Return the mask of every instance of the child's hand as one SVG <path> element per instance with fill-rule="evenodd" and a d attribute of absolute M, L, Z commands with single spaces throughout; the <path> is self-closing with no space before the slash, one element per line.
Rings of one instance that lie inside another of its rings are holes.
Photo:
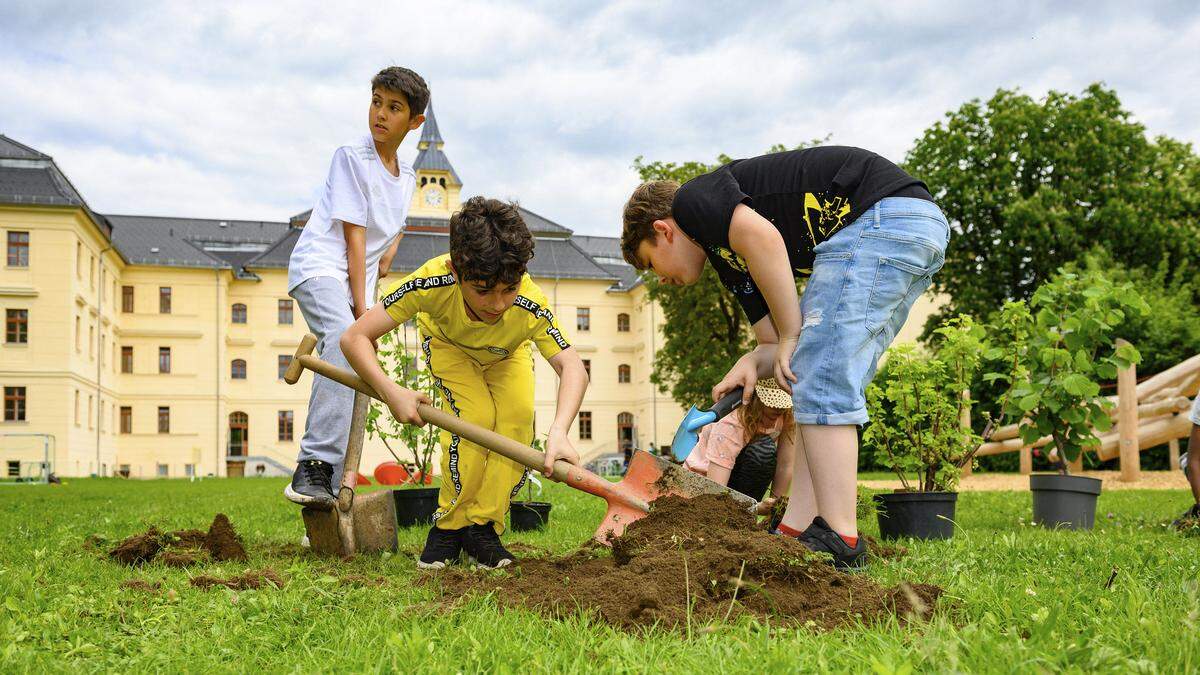
<path fill-rule="evenodd" d="M 394 418 L 403 423 L 423 427 L 426 422 L 418 415 L 417 406 L 422 403 L 432 406 L 432 400 L 425 394 L 396 385 L 390 389 L 383 396 Z"/>
<path fill-rule="evenodd" d="M 567 437 L 565 431 L 559 430 L 552 427 L 549 433 L 546 445 L 545 462 L 543 468 L 543 475 L 551 478 L 555 461 L 562 459 L 572 465 L 578 465 L 580 460 L 579 455 Z"/>
<path fill-rule="evenodd" d="M 798 336 L 781 338 L 776 349 L 774 367 L 774 377 L 779 386 L 787 392 L 792 393 L 791 384 L 798 380 L 791 369 L 791 361 L 798 342 Z"/>
<path fill-rule="evenodd" d="M 743 393 L 743 405 L 748 405 L 754 393 L 754 388 L 758 379 L 759 365 L 759 355 L 762 354 L 771 359 L 770 353 L 760 350 L 755 350 L 741 357 L 719 383 L 712 388 L 712 395 L 714 403 L 738 387 L 742 387 Z"/>

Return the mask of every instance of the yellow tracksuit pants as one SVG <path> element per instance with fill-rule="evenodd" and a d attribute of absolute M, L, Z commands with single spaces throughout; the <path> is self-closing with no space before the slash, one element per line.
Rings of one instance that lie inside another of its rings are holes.
<path fill-rule="evenodd" d="M 522 443 L 531 443 L 534 432 L 534 374 L 530 348 L 526 345 L 494 364 L 483 366 L 453 345 L 430 337 L 424 337 L 421 344 L 428 368 L 441 395 L 440 405 L 446 412 Z M 502 533 L 510 501 L 526 480 L 525 468 L 519 464 L 445 430 L 441 434 L 441 482 L 438 508 L 433 518 L 439 529 L 456 529 L 474 524 L 492 524 L 498 534 Z"/>

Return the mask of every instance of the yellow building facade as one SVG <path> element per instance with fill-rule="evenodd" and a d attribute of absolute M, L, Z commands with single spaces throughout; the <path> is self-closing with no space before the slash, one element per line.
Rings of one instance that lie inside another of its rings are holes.
<path fill-rule="evenodd" d="M 0 311 L 6 318 L 5 342 L 0 346 L 0 383 L 6 400 L 0 428 L 0 476 L 11 478 L 42 475 L 47 447 L 50 468 L 60 476 L 117 475 L 139 478 L 291 474 L 304 427 L 311 374 L 292 387 L 282 382 L 282 371 L 307 329 L 287 290 L 287 260 L 308 214 L 277 222 L 149 217 L 95 214 L 49 156 L 0 134 L 0 224 L 6 247 L 6 265 L 0 273 Z M 661 317 L 633 270 L 621 260 L 616 238 L 584 236 L 522 208 L 537 244 L 530 270 L 590 370 L 591 384 L 571 436 L 585 460 L 619 452 L 626 443 L 641 448 L 669 444 L 685 408 L 649 383 L 655 351 L 662 342 Z M 444 144 L 431 110 L 413 163 L 418 175 L 408 226 L 389 278 L 395 279 L 448 249 L 448 218 L 460 203 L 462 183 L 443 151 Z M 537 434 L 544 436 L 555 411 L 557 377 L 547 363 L 536 357 L 535 403 Z M 364 448 L 363 473 L 392 457 L 380 441 L 368 439 Z M 923 298 L 898 340 L 914 337 L 934 303 Z"/>

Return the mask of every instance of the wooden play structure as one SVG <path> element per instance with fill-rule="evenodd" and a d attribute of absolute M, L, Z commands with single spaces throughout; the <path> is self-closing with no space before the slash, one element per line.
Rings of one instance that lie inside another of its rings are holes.
<path fill-rule="evenodd" d="M 1172 469 L 1179 469 L 1179 439 L 1189 436 L 1192 426 L 1187 414 L 1191 404 L 1190 397 L 1196 397 L 1200 388 L 1200 353 L 1142 382 L 1137 382 L 1136 365 L 1118 372 L 1117 395 L 1108 397 L 1115 405 L 1112 412 L 1113 428 L 1100 436 L 1100 445 L 1095 451 L 1101 461 L 1120 457 L 1120 480 L 1132 482 L 1140 478 L 1140 452 L 1166 443 L 1169 447 L 1169 461 Z M 1020 452 L 1020 472 L 1026 474 L 1032 472 L 1032 450 L 1052 443 L 1048 435 L 1029 445 L 1024 445 L 1019 435 L 1017 423 L 996 429 L 977 452 L 976 457 L 1013 452 Z M 1074 473 L 1082 470 L 1082 456 L 1069 466 Z M 965 412 L 962 422 L 969 425 L 969 412 Z"/>

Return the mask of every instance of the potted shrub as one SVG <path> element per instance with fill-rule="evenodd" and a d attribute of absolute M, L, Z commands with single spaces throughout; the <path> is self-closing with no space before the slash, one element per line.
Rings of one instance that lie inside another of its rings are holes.
<path fill-rule="evenodd" d="M 871 422 L 864 432 L 864 445 L 873 446 L 876 461 L 891 468 L 901 480 L 902 489 L 873 495 L 882 539 L 909 537 L 924 539 L 946 539 L 952 537 L 959 479 L 963 467 L 973 461 L 981 437 L 959 423 L 963 409 L 973 403 L 965 393 L 980 364 L 984 350 L 985 330 L 966 315 L 952 319 L 935 331 L 940 346 L 929 356 L 912 344 L 901 344 L 889 350 L 885 375 L 869 386 L 866 393 Z"/>
<path fill-rule="evenodd" d="M 1113 380 L 1121 369 L 1141 360 L 1137 350 L 1130 344 L 1115 345 L 1117 328 L 1130 313 L 1145 313 L 1147 305 L 1130 284 L 1117 285 L 1097 271 L 1080 274 L 1062 270 L 1051 281 L 1037 288 L 1029 302 L 1007 302 L 996 320 L 1002 346 L 989 350 L 988 357 L 1003 360 L 1002 372 L 987 374 L 988 379 L 1007 379 L 1010 387 L 1002 405 L 1002 413 L 1020 421 L 1019 431 L 1022 441 L 1029 446 L 1048 438 L 1056 474 L 1032 474 L 1030 484 L 1033 495 L 1033 521 L 1045 526 L 1090 529 L 1094 522 L 1096 500 L 1102 488 L 1100 479 L 1068 475 L 1068 462 L 1075 462 L 1086 449 L 1099 446 L 1098 434 L 1112 429 L 1111 402 L 1100 394 L 1099 380 Z"/>
<path fill-rule="evenodd" d="M 400 465 L 406 467 L 404 484 L 393 492 L 396 505 L 397 521 L 400 526 L 429 525 L 437 508 L 439 488 L 426 486 L 432 483 L 432 459 L 438 444 L 439 428 L 429 424 L 423 428 L 398 422 L 383 403 L 372 399 L 367 419 L 366 430 L 371 437 L 380 439 Z M 394 331 L 380 337 L 379 354 L 381 366 L 392 378 L 403 386 L 426 393 L 437 406 L 439 392 L 427 370 L 420 368 L 416 357 L 407 350 Z M 402 444 L 411 456 L 411 461 L 401 460 L 392 446 L 394 442 Z"/>
<path fill-rule="evenodd" d="M 542 489 L 541 482 L 533 472 L 527 470 L 525 480 L 525 499 L 521 501 L 511 501 L 510 506 L 510 526 L 515 531 L 526 531 L 540 529 L 547 526 L 552 505 L 548 502 L 534 500 L 535 495 L 534 490 L 540 495 Z M 540 439 L 535 439 L 530 445 L 540 451 L 544 451 L 543 445 Z"/>

